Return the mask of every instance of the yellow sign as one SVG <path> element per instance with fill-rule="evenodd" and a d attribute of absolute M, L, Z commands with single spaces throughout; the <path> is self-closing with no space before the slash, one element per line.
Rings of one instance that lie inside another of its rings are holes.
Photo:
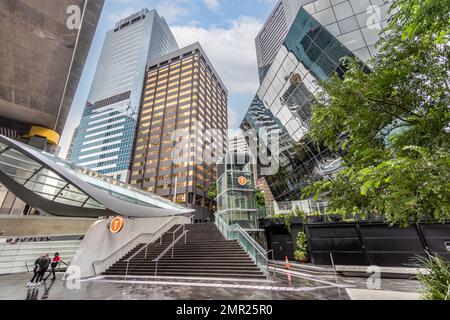
<path fill-rule="evenodd" d="M 110 229 L 111 233 L 116 234 L 122 231 L 124 224 L 124 219 L 120 217 L 116 217 L 111 221 L 110 225 Z"/>
<path fill-rule="evenodd" d="M 242 176 L 241 175 L 238 179 L 238 181 L 239 185 L 244 186 L 247 184 L 247 180 L 246 177 Z"/>

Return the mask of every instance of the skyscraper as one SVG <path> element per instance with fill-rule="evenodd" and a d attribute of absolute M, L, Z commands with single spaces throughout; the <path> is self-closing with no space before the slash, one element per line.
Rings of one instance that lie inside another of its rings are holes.
<path fill-rule="evenodd" d="M 165 20 L 159 16 L 155 10 L 144 10 L 118 22 L 113 30 L 107 33 L 97 68 L 82 118 L 73 147 L 70 160 L 76 164 L 123 181 L 127 180 L 131 159 L 141 96 L 146 67 L 151 61 L 177 49 L 177 44 Z"/>
<path fill-rule="evenodd" d="M 248 153 L 248 146 L 246 141 L 245 136 L 242 132 L 237 132 L 239 133 L 230 134 L 228 137 L 228 143 L 227 152 L 230 153 L 244 153 L 242 154 Z"/>
<path fill-rule="evenodd" d="M 202 156 L 206 144 L 197 133 L 203 133 L 209 129 L 218 129 L 220 135 L 226 139 L 227 127 L 227 106 L 228 92 L 199 43 L 195 43 L 156 60 L 148 67 L 136 140 L 131 177 L 131 184 L 193 208 L 197 209 L 197 220 L 212 219 L 212 212 L 216 207 L 213 199 L 208 196 L 207 189 L 210 183 L 217 180 L 217 169 L 215 165 L 207 164 Z M 179 139 L 173 135 L 177 129 L 187 140 L 186 161 L 177 162 L 174 158 L 174 149 Z M 223 140 L 223 146 L 217 145 L 224 154 L 226 142 Z"/>
<path fill-rule="evenodd" d="M 280 0 L 256 38 L 256 46 L 260 79 L 262 82 L 283 43 L 298 13 L 301 8 L 305 10 L 334 36 L 364 62 L 377 54 L 375 44 L 379 37 L 380 26 L 384 27 L 388 18 L 388 11 L 391 0 Z"/>
<path fill-rule="evenodd" d="M 284 39 L 302 4 L 310 2 L 310 0 L 280 0 L 272 12 L 255 40 L 260 81 L 262 81 L 282 44 Z"/>
<path fill-rule="evenodd" d="M 255 98 L 248 110 L 244 120 L 241 125 L 242 130 L 253 129 L 258 131 L 262 128 L 280 133 L 280 152 L 279 156 L 280 169 L 277 174 L 265 177 L 276 200 L 281 201 L 298 200 L 303 189 L 315 181 L 334 174 L 340 167 L 340 155 L 334 153 L 322 146 L 314 144 L 307 136 L 315 96 L 319 90 L 318 80 L 326 80 L 333 74 L 343 77 L 346 71 L 340 60 L 344 57 L 358 57 L 363 63 L 376 54 L 374 45 L 380 36 L 381 28 L 386 22 L 388 18 L 387 12 L 390 4 L 372 0 L 338 1 L 312 1 L 300 9 L 284 38 L 281 45 L 267 71 Z M 377 2 L 380 7 L 373 7 Z"/>

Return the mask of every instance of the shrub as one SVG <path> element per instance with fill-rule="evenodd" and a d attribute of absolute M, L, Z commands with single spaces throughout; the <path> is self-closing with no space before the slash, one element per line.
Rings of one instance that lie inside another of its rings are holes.
<path fill-rule="evenodd" d="M 450 263 L 447 261 L 436 255 L 437 256 L 428 255 L 427 258 L 418 257 L 421 267 L 428 269 L 429 272 L 425 273 L 421 273 L 418 277 L 423 286 L 422 291 L 422 295 L 424 300 L 450 300 Z"/>

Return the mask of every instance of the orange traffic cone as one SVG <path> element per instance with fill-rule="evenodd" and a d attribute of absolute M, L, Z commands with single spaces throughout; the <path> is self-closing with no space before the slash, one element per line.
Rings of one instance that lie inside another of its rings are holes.
<path fill-rule="evenodd" d="M 289 262 L 288 258 L 286 255 L 285 260 L 286 260 L 285 269 L 290 270 L 292 266 L 291 265 Z"/>

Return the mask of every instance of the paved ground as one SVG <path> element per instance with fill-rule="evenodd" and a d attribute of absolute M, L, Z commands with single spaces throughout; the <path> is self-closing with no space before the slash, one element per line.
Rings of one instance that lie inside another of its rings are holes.
<path fill-rule="evenodd" d="M 367 289 L 366 279 L 354 278 L 338 278 L 339 285 L 336 285 L 336 278 L 328 276 L 314 276 L 304 275 L 299 277 L 285 274 L 279 275 L 276 282 L 266 281 L 228 281 L 197 279 L 191 280 L 182 279 L 142 278 L 100 277 L 81 281 L 79 289 L 67 289 L 61 279 L 60 274 L 55 282 L 49 281 L 34 289 L 28 290 L 25 286 L 32 274 L 15 274 L 0 276 L 0 300 L 45 300 L 147 300 L 226 300 L 347 300 L 351 298 L 345 289 Z M 399 291 L 409 293 L 417 293 L 420 286 L 417 281 L 383 279 L 381 283 L 381 290 L 388 291 Z M 373 299 L 382 299 L 383 291 L 373 292 Z M 371 291 L 364 291 L 364 297 L 371 297 Z"/>

